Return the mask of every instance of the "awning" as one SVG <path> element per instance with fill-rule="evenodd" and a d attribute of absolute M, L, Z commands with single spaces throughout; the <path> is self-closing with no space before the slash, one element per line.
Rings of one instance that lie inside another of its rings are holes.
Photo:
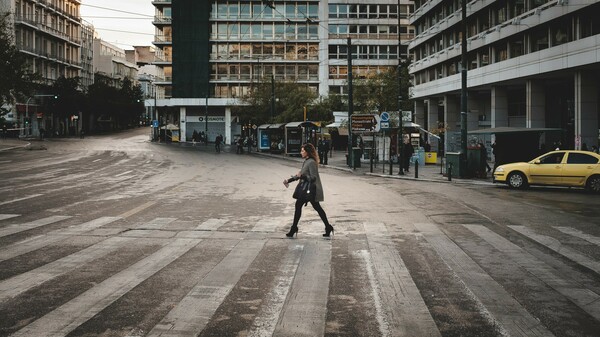
<path fill-rule="evenodd" d="M 177 125 L 171 124 L 167 124 L 166 127 L 167 130 L 179 130 L 179 127 Z M 165 128 L 165 126 L 163 126 L 159 129 L 164 130 Z"/>
<path fill-rule="evenodd" d="M 535 132 L 561 131 L 564 129 L 558 128 L 531 128 L 509 127 L 498 127 L 496 128 L 491 128 L 476 130 L 468 131 L 468 134 L 491 134 L 512 133 Z"/>
<path fill-rule="evenodd" d="M 420 125 L 409 121 L 403 121 L 403 127 L 407 127 L 418 128 L 422 127 Z"/>

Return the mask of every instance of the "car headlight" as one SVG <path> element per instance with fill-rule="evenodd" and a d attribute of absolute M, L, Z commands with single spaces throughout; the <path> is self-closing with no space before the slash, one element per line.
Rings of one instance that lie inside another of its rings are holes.
<path fill-rule="evenodd" d="M 497 167 L 495 171 L 496 172 L 504 172 L 504 168 L 502 167 Z"/>

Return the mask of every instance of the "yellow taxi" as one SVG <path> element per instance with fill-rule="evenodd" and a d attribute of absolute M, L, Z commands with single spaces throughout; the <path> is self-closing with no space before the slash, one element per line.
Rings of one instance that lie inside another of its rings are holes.
<path fill-rule="evenodd" d="M 558 150 L 549 152 L 534 159 L 528 162 L 520 162 L 501 165 L 496 168 L 494 172 L 494 182 L 505 183 L 512 188 L 525 188 L 531 185 L 544 185 L 578 187 L 583 187 L 595 193 L 600 193 L 600 155 L 593 152 L 586 151 L 566 150 Z"/>

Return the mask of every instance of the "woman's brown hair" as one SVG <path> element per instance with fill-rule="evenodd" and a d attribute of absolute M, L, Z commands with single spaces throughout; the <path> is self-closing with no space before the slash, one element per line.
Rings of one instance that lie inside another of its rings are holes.
<path fill-rule="evenodd" d="M 309 143 L 307 143 L 303 145 L 304 150 L 308 155 L 308 157 L 312 158 L 316 163 L 318 167 L 319 161 L 319 157 L 317 152 L 313 144 Z"/>

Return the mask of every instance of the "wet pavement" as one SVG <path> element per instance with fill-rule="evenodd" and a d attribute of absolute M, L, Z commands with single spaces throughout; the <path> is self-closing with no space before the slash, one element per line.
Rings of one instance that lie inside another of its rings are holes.
<path fill-rule="evenodd" d="M 436 164 L 419 165 L 418 170 L 411 163 L 410 171 L 401 176 L 399 173 L 399 166 L 397 163 L 392 165 L 392 174 L 390 174 L 389 163 L 374 163 L 371 170 L 371 162 L 362 162 L 360 167 L 354 168 L 350 168 L 346 163 L 346 151 L 332 151 L 328 159 L 328 165 L 323 165 L 323 167 L 350 172 L 363 175 L 371 175 L 393 179 L 402 179 L 444 183 L 471 184 L 482 184 L 486 185 L 493 184 L 492 179 L 492 173 L 488 171 L 487 178 L 463 178 L 453 177 L 450 181 L 446 174 L 446 169 L 441 163 L 439 157 Z M 8 139 L 0 139 L 0 152 L 31 147 L 35 145 L 42 145 L 53 140 L 38 141 L 38 140 L 33 141 L 10 138 Z M 302 158 L 295 156 L 289 156 L 282 154 L 274 154 L 267 152 L 258 152 L 254 150 L 249 153 L 252 155 L 281 160 L 296 161 L 300 162 Z M 201 151 L 214 151 L 214 144 L 205 145 L 198 143 L 187 142 L 183 143 L 170 143 L 161 145 L 190 147 L 194 147 Z M 222 145 L 222 151 L 228 153 L 235 153 L 236 149 L 234 145 Z M 248 155 L 246 148 L 243 155 Z"/>

